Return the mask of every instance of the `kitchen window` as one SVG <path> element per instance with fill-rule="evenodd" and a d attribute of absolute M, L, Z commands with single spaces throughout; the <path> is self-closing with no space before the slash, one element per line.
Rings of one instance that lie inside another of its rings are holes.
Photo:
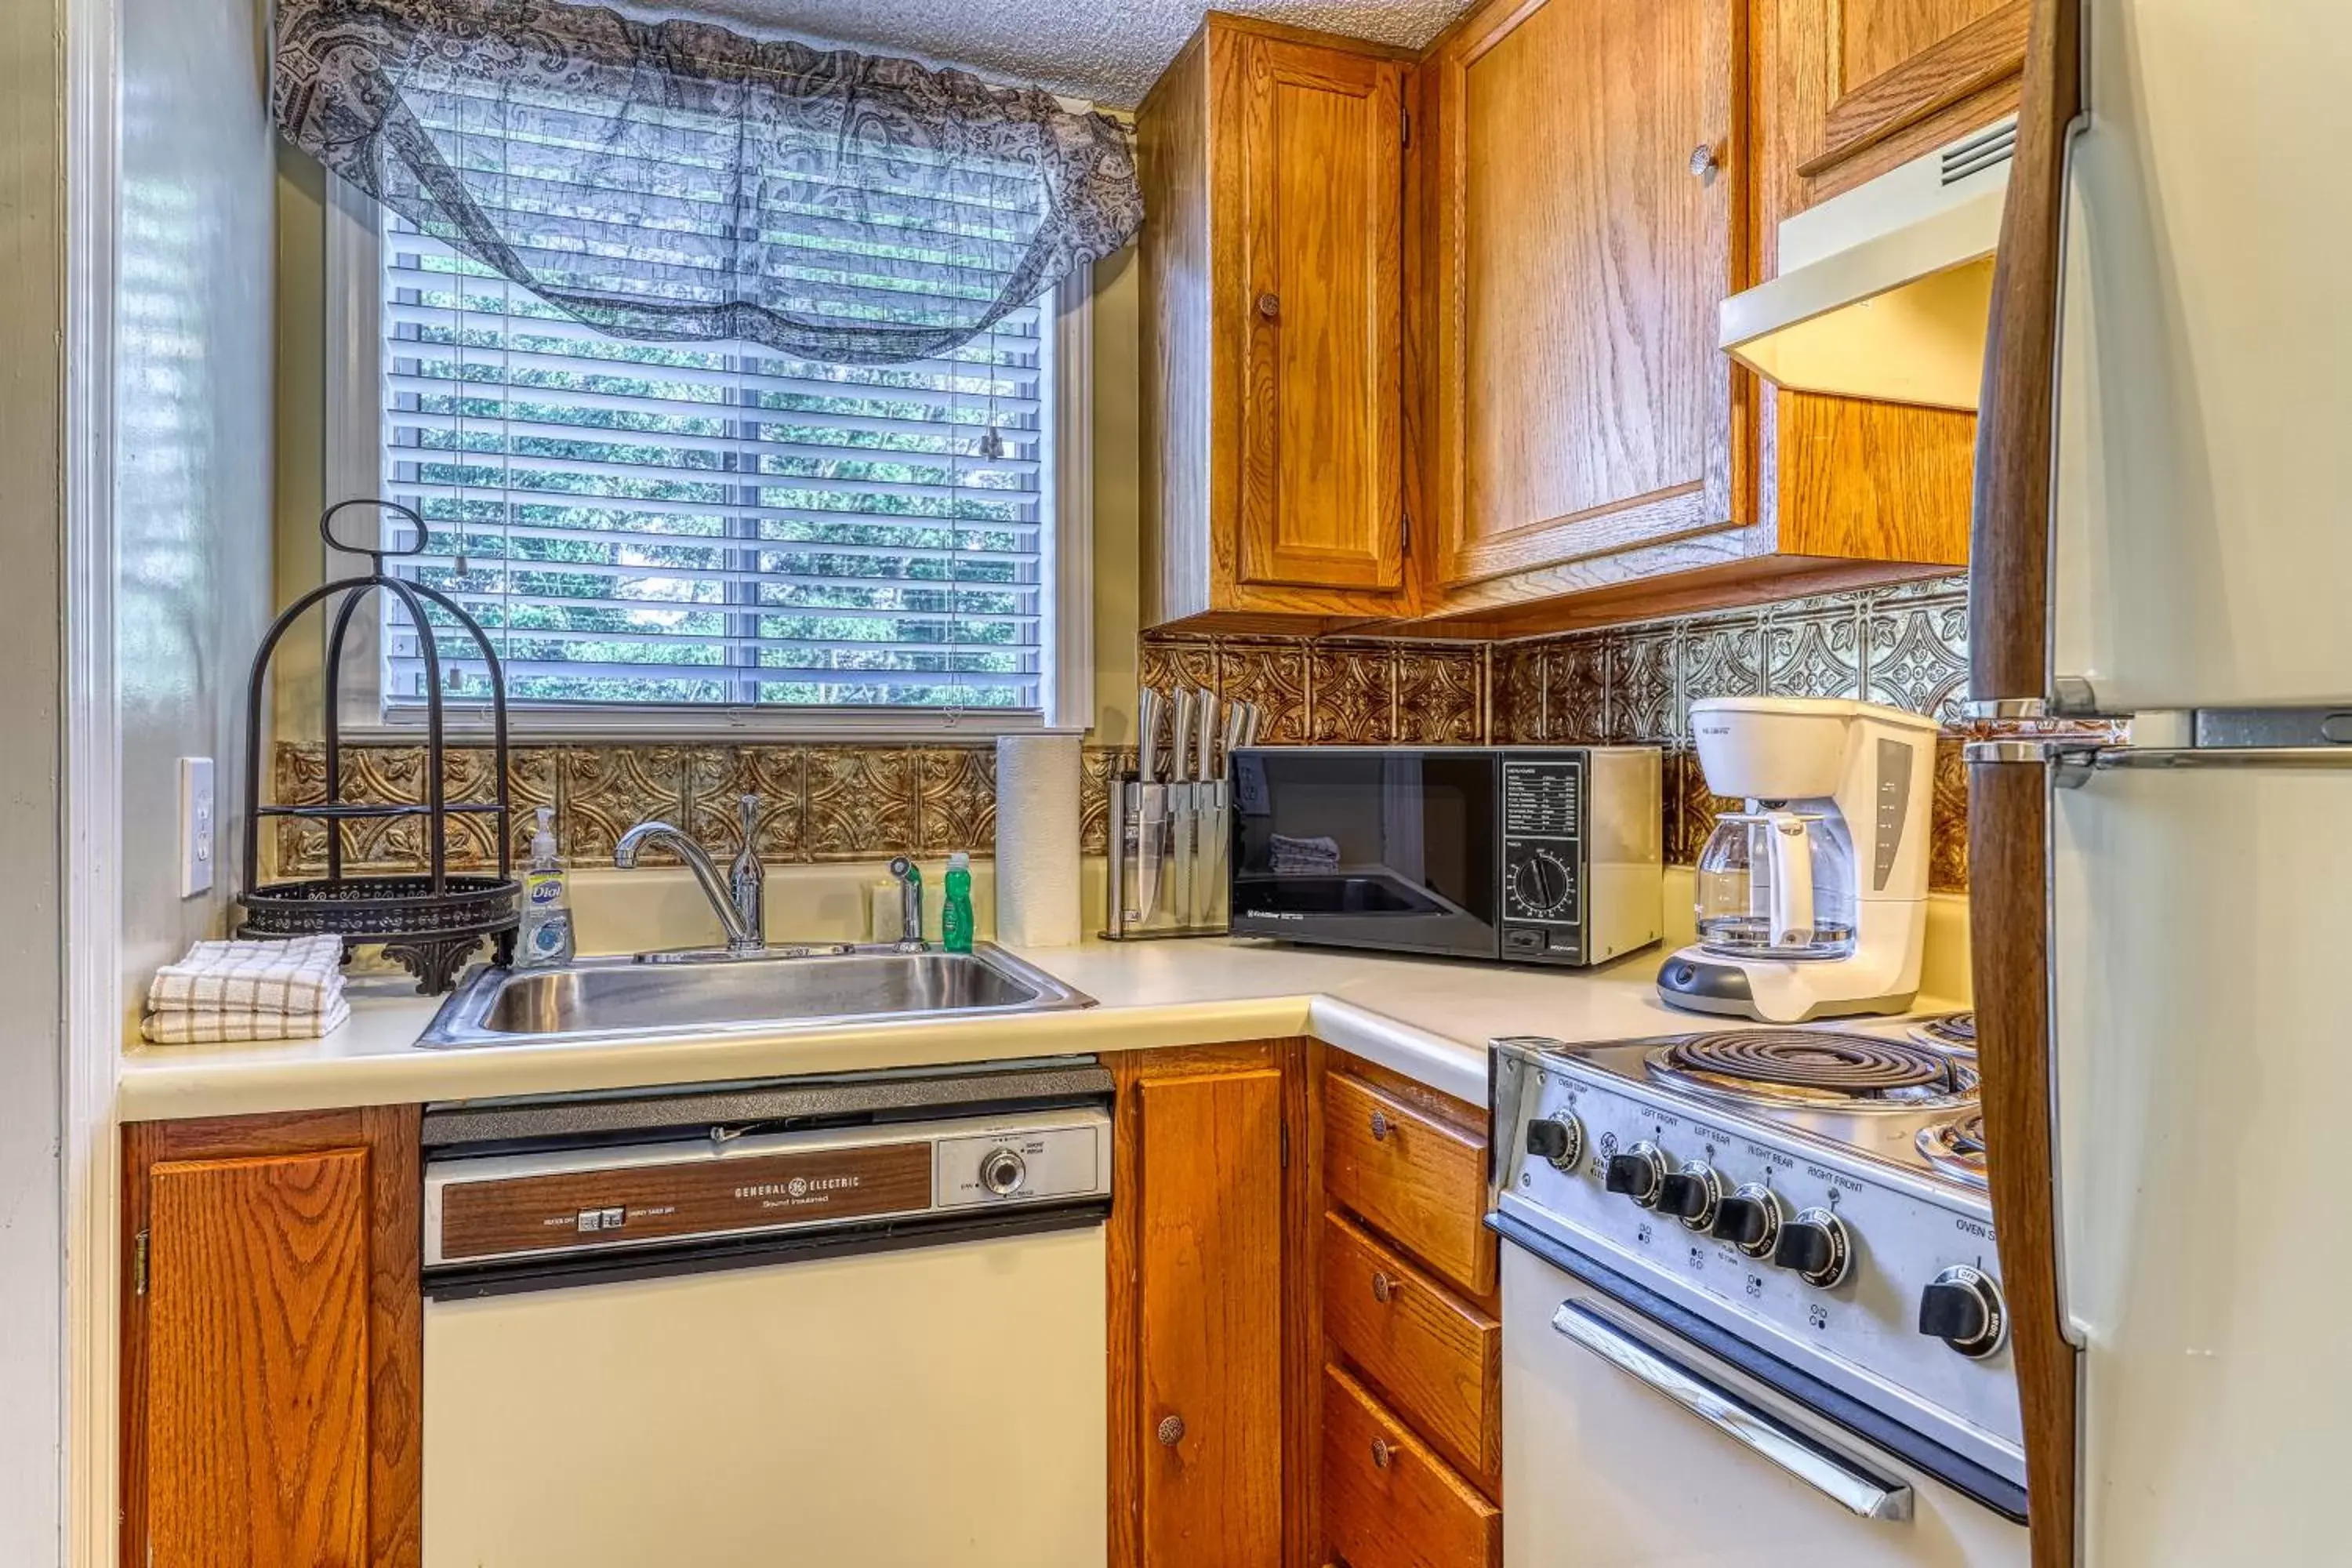
<path fill-rule="evenodd" d="M 629 342 L 580 322 L 352 190 L 339 187 L 329 215 L 329 480 L 333 496 L 382 495 L 425 520 L 425 553 L 394 569 L 453 595 L 480 621 L 504 663 L 511 720 L 518 733 L 980 734 L 1087 720 L 1091 700 L 1087 270 L 941 357 L 893 365 L 838 365 L 793 358 L 757 343 Z M 352 637 L 340 715 L 348 733 L 422 725 L 425 705 L 422 637 L 436 631 L 446 708 L 456 719 L 486 714 L 487 669 L 462 632 L 415 625 L 396 598 L 379 595 L 380 614 Z M 806 226 L 813 268 L 854 299 L 860 233 L 828 247 L 840 227 L 813 215 Z M 923 197 L 907 203 L 908 242 L 953 257 L 955 224 L 987 220 Z M 387 511 L 382 542 L 407 549 L 415 529 Z"/>

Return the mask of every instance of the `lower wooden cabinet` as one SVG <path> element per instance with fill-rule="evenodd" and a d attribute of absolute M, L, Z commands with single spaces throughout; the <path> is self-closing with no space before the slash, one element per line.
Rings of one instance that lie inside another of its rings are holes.
<path fill-rule="evenodd" d="M 1432 1093 L 1360 1072 L 1335 1070 L 1326 1074 L 1322 1098 L 1327 1186 L 1331 1199 L 1357 1212 L 1467 1290 L 1483 1295 L 1496 1289 L 1496 1238 L 1485 1229 L 1487 1138 L 1470 1125 L 1470 1117 L 1441 1108 Z"/>
<path fill-rule="evenodd" d="M 410 1568 L 419 1561 L 421 1499 L 418 1108 L 414 1107 L 203 1121 L 135 1124 L 124 1130 L 125 1259 L 121 1561 L 128 1567 Z"/>
<path fill-rule="evenodd" d="M 1110 1568 L 1465 1567 L 1496 1562 L 1500 1498 L 1492 1238 L 1481 1230 L 1484 1113 L 1303 1039 L 1108 1055 L 1117 1087 L 1114 1206 L 1106 1233 Z M 121 1563 L 129 1568 L 418 1568 L 422 1536 L 419 1107 L 129 1125 L 125 1130 Z"/>
<path fill-rule="evenodd" d="M 1330 1546 L 1350 1568 L 1489 1568 L 1501 1563 L 1501 1510 L 1455 1471 L 1405 1423 L 1349 1373 L 1335 1366 L 1327 1368 L 1323 1392 L 1323 1500 L 1325 1529 Z"/>
<path fill-rule="evenodd" d="M 1300 1050 L 1294 1042 L 1135 1054 L 1111 1058 L 1118 1081 L 1115 1205 L 1111 1224 L 1111 1562 L 1115 1568 L 1199 1568 L 1282 1563 L 1285 1540 L 1286 1339 L 1291 1319 L 1286 1265 L 1285 1097 Z"/>
<path fill-rule="evenodd" d="M 1328 1363 L 1320 1374 L 1319 1508 L 1326 1551 L 1350 1568 L 1465 1568 L 1499 1562 L 1502 1460 L 1499 1306 L 1496 1282 L 1496 1238 L 1484 1227 L 1489 1114 L 1362 1060 L 1329 1051 L 1319 1060 L 1323 1193 L 1318 1310 Z"/>
<path fill-rule="evenodd" d="M 1500 1483 L 1500 1323 L 1495 1316 L 1455 1296 L 1433 1277 L 1341 1215 L 1325 1215 L 1321 1275 L 1321 1307 L 1326 1331 L 1332 1346 L 1372 1382 L 1401 1414 L 1454 1465 L 1495 1490 Z"/>

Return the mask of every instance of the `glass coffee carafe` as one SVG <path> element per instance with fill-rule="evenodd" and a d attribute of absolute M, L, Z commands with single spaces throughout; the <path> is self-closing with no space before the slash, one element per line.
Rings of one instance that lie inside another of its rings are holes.
<path fill-rule="evenodd" d="M 1850 957 L 1855 942 L 1855 877 L 1851 839 L 1837 814 L 1772 807 L 1722 815 L 1700 856 L 1695 878 L 1697 942 L 1709 952 L 1733 959 L 1824 960 Z"/>

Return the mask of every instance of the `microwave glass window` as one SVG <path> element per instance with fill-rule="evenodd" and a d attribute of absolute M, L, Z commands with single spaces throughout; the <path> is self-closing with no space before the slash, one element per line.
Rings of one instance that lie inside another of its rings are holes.
<path fill-rule="evenodd" d="M 1331 937 L 1348 931 L 1434 952 L 1491 949 L 1496 914 L 1495 758 L 1490 754 L 1421 754 L 1368 751 L 1357 754 L 1313 750 L 1244 758 L 1236 776 L 1235 908 L 1258 917 L 1310 928 Z"/>

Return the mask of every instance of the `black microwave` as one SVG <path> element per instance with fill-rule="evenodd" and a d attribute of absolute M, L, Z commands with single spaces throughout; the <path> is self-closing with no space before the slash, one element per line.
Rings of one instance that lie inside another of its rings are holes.
<path fill-rule="evenodd" d="M 1574 965 L 1595 964 L 1657 942 L 1662 937 L 1661 752 L 1650 747 L 1306 747 L 1243 748 L 1232 763 L 1231 932 L 1297 942 L 1456 957 Z"/>

